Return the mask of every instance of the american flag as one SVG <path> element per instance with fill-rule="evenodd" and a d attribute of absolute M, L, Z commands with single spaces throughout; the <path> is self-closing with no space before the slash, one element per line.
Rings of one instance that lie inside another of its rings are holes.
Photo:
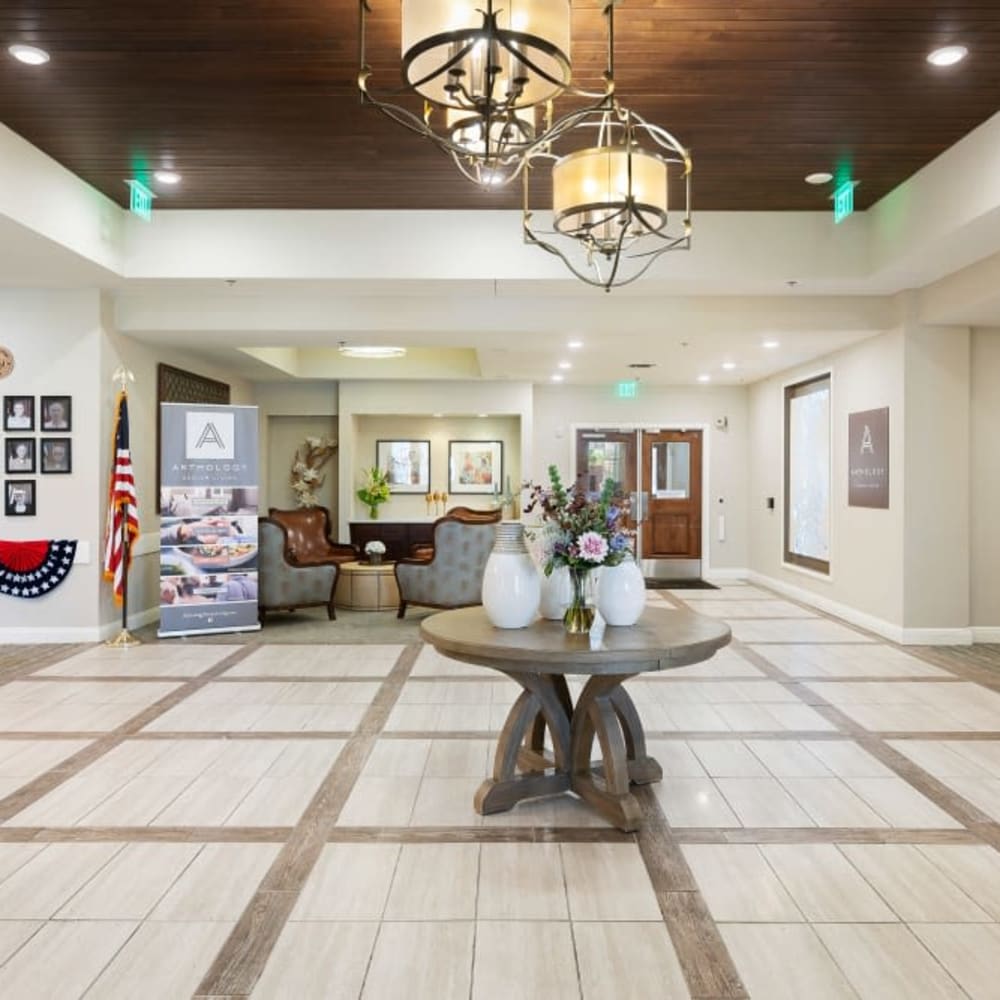
<path fill-rule="evenodd" d="M 130 453 L 128 408 L 126 392 L 120 392 L 117 400 L 113 463 L 110 479 L 105 552 L 103 569 L 105 579 L 113 582 L 116 603 L 122 602 L 124 584 L 123 521 L 128 535 L 128 563 L 131 564 L 131 546 L 139 531 L 137 500 Z"/>

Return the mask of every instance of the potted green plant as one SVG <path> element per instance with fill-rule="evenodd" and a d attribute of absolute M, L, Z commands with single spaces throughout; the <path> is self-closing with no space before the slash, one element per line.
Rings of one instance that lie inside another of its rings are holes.
<path fill-rule="evenodd" d="M 378 518 L 378 506 L 390 499 L 390 492 L 388 471 L 383 471 L 375 467 L 362 471 L 365 478 L 365 484 L 356 492 L 357 498 L 368 507 L 370 518 L 374 520 Z"/>

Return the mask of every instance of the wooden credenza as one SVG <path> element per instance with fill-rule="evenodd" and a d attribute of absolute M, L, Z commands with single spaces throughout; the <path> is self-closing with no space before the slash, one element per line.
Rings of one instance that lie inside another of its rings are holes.
<path fill-rule="evenodd" d="M 395 561 L 409 556 L 413 545 L 418 544 L 433 544 L 434 521 L 377 521 L 349 522 L 350 541 L 363 554 L 365 543 L 372 540 L 381 540 L 386 546 L 385 560 Z"/>

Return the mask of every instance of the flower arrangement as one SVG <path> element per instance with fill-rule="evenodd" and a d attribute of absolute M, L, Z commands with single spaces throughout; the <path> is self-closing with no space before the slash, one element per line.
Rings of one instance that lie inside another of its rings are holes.
<path fill-rule="evenodd" d="M 610 479 L 605 481 L 599 494 L 588 494 L 578 482 L 568 489 L 563 483 L 556 465 L 548 468 L 550 487 L 528 483 L 529 501 L 525 507 L 525 514 L 538 509 L 546 526 L 542 536 L 544 571 L 549 576 L 555 567 L 562 566 L 585 571 L 603 565 L 612 566 L 620 564 L 631 554 L 634 532 L 625 527 L 631 507 L 629 498 L 621 492 L 620 484 Z"/>
<path fill-rule="evenodd" d="M 325 475 L 320 475 L 320 470 L 329 460 L 337 448 L 337 443 L 328 437 L 306 437 L 304 445 L 304 456 L 302 447 L 296 450 L 290 473 L 290 484 L 294 493 L 297 506 L 301 508 L 314 507 L 320 503 L 316 492 L 325 480 Z"/>
<path fill-rule="evenodd" d="M 389 476 L 388 471 L 383 471 L 375 467 L 363 471 L 366 480 L 362 488 L 356 491 L 356 495 L 369 509 L 371 519 L 378 519 L 378 506 L 390 499 Z"/>
<path fill-rule="evenodd" d="M 370 563 L 377 564 L 381 562 L 382 558 L 386 551 L 386 546 L 381 540 L 369 540 L 364 547 L 364 551 L 368 558 Z"/>

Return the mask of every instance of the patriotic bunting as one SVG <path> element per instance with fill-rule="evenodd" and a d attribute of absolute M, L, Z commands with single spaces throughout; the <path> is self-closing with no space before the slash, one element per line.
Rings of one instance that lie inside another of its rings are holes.
<path fill-rule="evenodd" d="M 5 596 L 34 599 L 51 592 L 65 579 L 73 565 L 77 544 L 77 540 L 56 540 L 16 541 L 0 540 L 0 596 Z"/>

